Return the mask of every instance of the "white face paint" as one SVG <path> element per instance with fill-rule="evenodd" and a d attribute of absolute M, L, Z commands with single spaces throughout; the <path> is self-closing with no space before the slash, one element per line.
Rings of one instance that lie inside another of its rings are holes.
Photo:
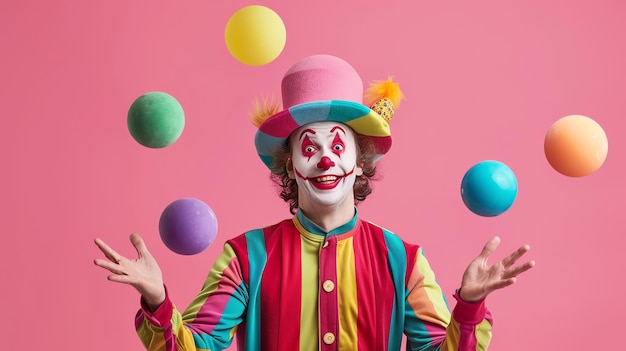
<path fill-rule="evenodd" d="M 354 132 L 346 125 L 334 122 L 314 122 L 301 127 L 292 133 L 290 139 L 292 154 L 292 163 L 287 165 L 290 177 L 295 179 L 299 188 L 299 202 L 301 206 L 314 204 L 326 206 L 345 204 L 347 202 L 354 204 L 353 186 L 357 175 L 362 175 L 363 171 L 357 164 L 357 147 Z"/>

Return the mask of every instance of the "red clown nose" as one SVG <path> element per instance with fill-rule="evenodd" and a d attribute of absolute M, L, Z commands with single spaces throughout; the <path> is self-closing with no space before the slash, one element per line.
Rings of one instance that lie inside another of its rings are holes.
<path fill-rule="evenodd" d="M 327 170 L 331 167 L 335 165 L 333 161 L 328 157 L 327 156 L 323 156 L 320 161 L 317 165 L 317 167 L 322 169 Z"/>

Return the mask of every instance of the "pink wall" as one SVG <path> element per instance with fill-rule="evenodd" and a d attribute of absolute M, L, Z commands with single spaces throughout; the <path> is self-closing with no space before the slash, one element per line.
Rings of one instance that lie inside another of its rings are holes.
<path fill-rule="evenodd" d="M 626 2 L 605 0 L 571 1 L 519 1 L 510 6 L 500 1 L 386 1 L 261 2 L 279 13 L 287 28 L 287 45 L 279 58 L 267 66 L 247 67 L 234 60 L 224 47 L 223 30 L 230 15 L 250 1 L 5 1 L 0 7 L 0 103 L 2 107 L 0 275 L 4 317 L 0 319 L 1 349 L 98 350 L 134 350 L 142 348 L 132 328 L 139 297 L 132 288 L 111 283 L 92 260 L 100 255 L 92 239 L 99 235 L 125 255 L 134 255 L 127 236 L 132 232 L 141 233 L 161 264 L 174 301 L 182 308 L 193 298 L 225 240 L 248 229 L 269 224 L 288 216 L 288 208 L 279 200 L 253 147 L 254 128 L 246 115 L 254 98 L 278 93 L 281 74 L 300 57 L 324 52 L 345 58 L 357 68 L 366 82 L 393 74 L 408 97 L 392 122 L 394 147 L 381 163 L 382 180 L 361 208 L 362 215 L 423 246 L 448 297 L 458 285 L 463 270 L 489 237 L 498 234 L 504 240 L 494 259 L 527 242 L 538 266 L 511 287 L 493 294 L 487 302 L 495 317 L 493 351 L 620 349 L 624 303 L 624 229 L 626 129 Z M 601 170 L 585 178 L 569 178 L 552 171 L 543 154 L 543 136 L 556 119 L 569 114 L 586 114 L 602 125 L 609 139 L 609 155 Z M 216 242 L 199 256 L 180 256 L 168 250 L 158 237 L 157 221 L 166 204 L 181 197 L 200 197 L 214 209 L 220 225 Z M 126 111 L 135 97 L 154 90 L 169 92 L 181 102 L 186 113 L 186 128 L 178 142 L 164 149 L 148 149 L 133 141 L 126 127 Z M 475 216 L 464 207 L 459 192 L 462 175 L 473 163 L 492 158 L 509 164 L 520 182 L 517 201 L 507 213 L 494 219 Z"/>

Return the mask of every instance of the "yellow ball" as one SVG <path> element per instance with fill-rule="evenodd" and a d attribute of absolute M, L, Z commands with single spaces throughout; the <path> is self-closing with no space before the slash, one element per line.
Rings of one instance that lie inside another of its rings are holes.
<path fill-rule="evenodd" d="M 279 56 L 283 49 L 286 41 L 286 30 L 282 19 L 272 10 L 266 7 L 258 5 L 243 7 L 232 15 L 226 25 L 225 32 L 225 40 L 227 48 L 233 57 L 242 63 L 253 66 L 260 66 L 271 62 Z"/>

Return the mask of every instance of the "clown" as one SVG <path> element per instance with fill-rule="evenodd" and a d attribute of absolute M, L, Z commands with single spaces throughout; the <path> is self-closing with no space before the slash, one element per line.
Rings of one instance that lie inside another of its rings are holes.
<path fill-rule="evenodd" d="M 479 256 L 470 263 L 462 278 L 460 289 L 454 294 L 456 304 L 452 313 L 420 246 L 407 243 L 394 233 L 361 218 L 356 206 L 371 193 L 370 179 L 375 173 L 375 164 L 391 147 L 391 135 L 388 123 L 401 97 L 396 85 L 388 81 L 375 84 L 366 93 L 371 107 L 363 105 L 363 83 L 352 66 L 337 57 L 326 55 L 314 55 L 301 60 L 285 74 L 282 83 L 283 111 L 276 106 L 259 106 L 253 118 L 259 128 L 255 138 L 256 151 L 281 188 L 280 196 L 289 203 L 292 217 L 270 226 L 249 231 L 226 242 L 223 251 L 214 264 L 198 296 L 182 314 L 170 300 L 158 265 L 138 235 L 130 235 L 139 255 L 137 259 L 124 258 L 98 238 L 95 242 L 108 259 L 95 259 L 97 265 L 111 272 L 110 280 L 134 286 L 141 294 L 141 309 L 137 312 L 136 327 L 140 338 L 148 350 L 219 350 L 229 347 L 236 336 L 238 350 L 400 350 L 403 334 L 407 339 L 407 350 L 482 350 L 488 347 L 491 337 L 491 316 L 485 306 L 485 298 L 493 291 L 514 283 L 517 276 L 534 266 L 533 260 L 517 266 L 516 261 L 530 248 L 524 245 L 501 261 L 489 266 L 486 260 L 500 242 L 497 237 L 488 242 Z"/>

